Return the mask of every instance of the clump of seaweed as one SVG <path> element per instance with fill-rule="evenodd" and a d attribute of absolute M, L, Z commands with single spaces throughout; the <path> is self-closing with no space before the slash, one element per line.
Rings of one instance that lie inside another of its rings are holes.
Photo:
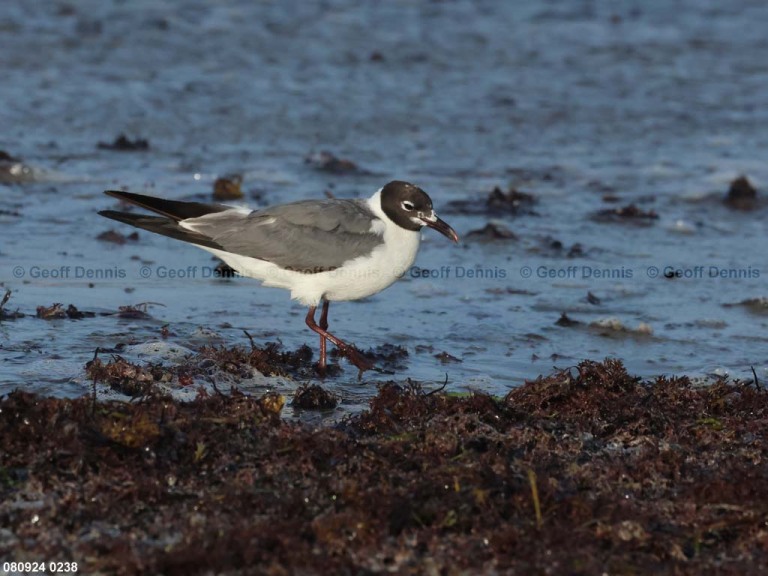
<path fill-rule="evenodd" d="M 303 345 L 295 351 L 285 351 L 279 343 L 269 342 L 262 347 L 256 346 L 251 339 L 251 349 L 247 350 L 241 347 L 234 347 L 230 348 L 210 346 L 203 347 L 200 352 L 200 356 L 213 362 L 219 369 L 242 378 L 247 378 L 252 370 L 256 370 L 265 376 L 287 376 L 293 374 L 308 375 L 312 373 L 311 361 L 313 352 L 309 346 Z"/>
<path fill-rule="evenodd" d="M 497 185 L 487 195 L 484 199 L 474 198 L 450 201 L 446 207 L 446 213 L 454 213 L 480 215 L 495 217 L 505 214 L 512 215 L 536 215 L 533 207 L 537 201 L 536 197 L 529 193 L 523 192 L 512 186 L 505 192 Z"/>
<path fill-rule="evenodd" d="M 368 410 L 331 427 L 314 427 L 280 420 L 281 396 L 254 398 L 239 393 L 204 395 L 186 404 L 152 394 L 135 403 L 52 399 L 17 391 L 0 400 L 0 523 L 5 529 L 0 545 L 2 557 L 71 557 L 83 562 L 79 570 L 89 573 L 339 573 L 527 573 L 732 574 L 761 573 L 768 562 L 765 524 L 768 483 L 763 463 L 768 461 L 766 393 L 758 382 L 719 381 L 708 387 L 695 386 L 686 378 L 661 377 L 646 382 L 629 374 L 620 361 L 587 362 L 526 383 L 500 399 L 477 393 L 465 395 L 425 390 L 414 381 L 382 383 Z"/>
<path fill-rule="evenodd" d="M 242 199 L 244 195 L 242 189 L 243 176 L 239 173 L 219 177 L 215 180 L 213 190 L 213 199 L 219 201 L 225 201 L 238 200 Z"/>
<path fill-rule="evenodd" d="M 338 401 L 337 397 L 322 387 L 316 384 L 300 386 L 296 391 L 293 400 L 291 404 L 296 408 L 308 410 L 329 410 L 334 408 L 338 405 Z"/>
<path fill-rule="evenodd" d="M 314 152 L 307 155 L 304 160 L 305 164 L 312 166 L 316 170 L 337 175 L 354 174 L 369 174 L 369 172 L 361 168 L 354 162 L 345 158 L 340 158 L 328 151 L 324 150 L 319 152 Z"/>
<path fill-rule="evenodd" d="M 630 223 L 642 226 L 649 226 L 660 217 L 654 210 L 645 210 L 634 204 L 630 204 L 622 207 L 601 209 L 592 214 L 593 221 L 604 223 L 613 223 L 626 224 Z"/>
<path fill-rule="evenodd" d="M 141 366 L 130 362 L 116 354 L 111 360 L 105 363 L 96 356 L 86 366 L 86 375 L 94 384 L 101 383 L 116 391 L 131 397 L 145 396 L 152 392 L 156 382 L 170 381 L 172 373 L 159 365 Z"/>
<path fill-rule="evenodd" d="M 746 176 L 742 175 L 732 181 L 729 187 L 729 190 L 723 201 L 729 207 L 739 210 L 751 210 L 758 206 L 758 196 L 757 191 Z"/>
<path fill-rule="evenodd" d="M 133 140 L 121 132 L 112 142 L 105 142 L 101 141 L 97 143 L 97 148 L 107 150 L 125 152 L 145 151 L 149 150 L 150 145 L 148 140 L 143 138 L 138 137 Z"/>

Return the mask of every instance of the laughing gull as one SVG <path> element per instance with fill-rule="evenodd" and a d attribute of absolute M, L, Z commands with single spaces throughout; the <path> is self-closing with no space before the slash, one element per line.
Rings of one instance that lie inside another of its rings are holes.
<path fill-rule="evenodd" d="M 367 200 L 355 199 L 306 200 L 255 210 L 218 204 L 175 201 L 120 191 L 104 191 L 108 195 L 149 210 L 162 216 L 148 216 L 109 210 L 98 212 L 103 216 L 143 229 L 193 244 L 214 254 L 240 274 L 260 280 L 264 286 L 289 289 L 292 298 L 309 307 L 305 324 L 320 336 L 320 356 L 317 372 L 324 375 L 326 364 L 326 341 L 333 343 L 345 357 L 361 371 L 374 367 L 356 348 L 327 332 L 329 302 L 361 299 L 379 292 L 396 281 L 414 262 L 420 242 L 422 228 L 426 225 L 458 243 L 458 234 L 436 215 L 430 198 L 421 188 L 404 181 L 391 181 Z M 315 310 L 322 301 L 322 311 L 319 324 L 315 322 Z"/>

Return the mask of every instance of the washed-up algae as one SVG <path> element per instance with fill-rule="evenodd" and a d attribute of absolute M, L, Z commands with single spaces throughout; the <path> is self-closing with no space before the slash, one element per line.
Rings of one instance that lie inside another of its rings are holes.
<path fill-rule="evenodd" d="M 315 427 L 281 420 L 282 397 L 215 394 L 185 404 L 151 394 L 131 403 L 52 399 L 16 391 L 0 401 L 0 555 L 3 559 L 77 561 L 81 573 L 155 574 L 541 574 L 762 574 L 768 569 L 768 494 L 766 394 L 758 382 L 721 382 L 698 388 L 685 378 L 660 378 L 646 383 L 627 374 L 620 361 L 589 362 L 522 385 L 501 399 L 479 394 L 429 393 L 413 382 L 381 385 L 368 410 L 331 427 Z"/>

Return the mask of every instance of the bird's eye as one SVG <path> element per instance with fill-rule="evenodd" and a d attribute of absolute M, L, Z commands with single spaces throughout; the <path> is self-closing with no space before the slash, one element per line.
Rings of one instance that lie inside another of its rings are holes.
<path fill-rule="evenodd" d="M 403 209 L 407 211 L 411 211 L 414 209 L 414 205 L 412 202 L 408 201 L 403 201 L 401 205 Z"/>

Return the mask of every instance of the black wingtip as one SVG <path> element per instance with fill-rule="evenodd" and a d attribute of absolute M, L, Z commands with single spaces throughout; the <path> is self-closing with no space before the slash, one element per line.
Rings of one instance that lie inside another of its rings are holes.
<path fill-rule="evenodd" d="M 141 206 L 149 201 L 158 200 L 163 201 L 161 199 L 150 196 L 118 190 L 104 190 L 104 194 L 128 203 Z"/>
<path fill-rule="evenodd" d="M 136 226 L 135 222 L 140 216 L 133 214 L 124 212 L 120 212 L 115 210 L 102 210 L 98 212 L 100 216 L 114 220 L 120 222 L 125 223 Z M 164 217 L 159 220 L 166 220 Z"/>
<path fill-rule="evenodd" d="M 135 193 L 113 190 L 104 190 L 105 194 L 127 203 L 141 207 L 176 221 L 180 221 L 186 219 L 200 217 L 212 213 L 222 212 L 231 208 L 227 206 L 218 204 L 208 204 L 196 202 L 190 202 L 171 200 Z"/>

